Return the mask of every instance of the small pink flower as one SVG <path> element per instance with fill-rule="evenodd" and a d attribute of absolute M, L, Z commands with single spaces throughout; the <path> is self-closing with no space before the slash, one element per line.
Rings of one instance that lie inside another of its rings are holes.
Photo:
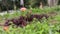
<path fill-rule="evenodd" d="M 27 8 L 23 7 L 19 10 L 22 11 L 23 11 L 23 12 L 27 10 L 25 9 Z"/>

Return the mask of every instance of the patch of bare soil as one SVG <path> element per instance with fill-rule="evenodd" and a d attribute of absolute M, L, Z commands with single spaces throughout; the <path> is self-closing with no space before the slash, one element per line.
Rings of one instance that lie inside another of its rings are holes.
<path fill-rule="evenodd" d="M 53 25 L 58 23 L 58 21 L 56 20 L 50 20 L 49 22 Z"/>
<path fill-rule="evenodd" d="M 55 16 L 59 15 L 58 14 L 58 12 L 52 12 L 54 11 L 50 12 L 49 11 L 48 16 L 52 18 L 51 19 L 49 22 L 52 24 L 57 24 L 58 22 L 58 20 L 54 20 Z"/>

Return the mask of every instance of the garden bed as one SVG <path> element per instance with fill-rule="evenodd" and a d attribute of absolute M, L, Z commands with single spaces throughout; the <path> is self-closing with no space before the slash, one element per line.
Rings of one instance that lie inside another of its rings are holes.
<path fill-rule="evenodd" d="M 60 10 L 58 8 L 56 9 L 54 8 L 54 9 L 53 8 L 51 9 L 51 8 L 47 9 L 45 8 L 44 10 L 41 10 L 41 9 L 32 9 L 32 11 L 31 14 L 36 14 L 36 13 L 40 15 L 40 14 L 47 14 L 49 16 L 48 20 L 45 19 L 45 18 L 42 19 L 42 22 L 38 21 L 37 19 L 34 18 L 34 20 L 32 22 L 28 22 L 28 24 L 22 28 L 22 27 L 18 27 L 17 29 L 15 26 L 13 27 L 13 24 L 7 27 L 7 30 L 2 29 L 4 28 L 4 26 L 0 26 L 0 34 L 60 34 L 60 16 L 59 15 L 60 15 L 59 11 L 60 12 Z M 26 16 L 26 14 L 29 15 L 29 13 L 28 12 L 29 10 L 25 11 L 25 12 L 21 12 L 21 11 L 14 12 L 13 14 L 10 14 L 8 13 L 2 16 L 0 16 L 1 19 L 0 22 L 4 24 L 6 20 L 6 19 L 9 19 L 9 20 L 14 18 L 14 19 L 19 19 L 19 18 L 21 15 Z M 54 14 L 49 15 L 49 12 L 56 12 L 57 14 L 54 13 Z M 53 15 L 51 16 L 51 15 Z M 3 19 L 3 18 L 5 18 Z M 53 9 L 53 10 L 52 9 Z M 4 22 L 3 22 L 4 21 Z M 12 23 L 12 22 L 11 23 Z"/>

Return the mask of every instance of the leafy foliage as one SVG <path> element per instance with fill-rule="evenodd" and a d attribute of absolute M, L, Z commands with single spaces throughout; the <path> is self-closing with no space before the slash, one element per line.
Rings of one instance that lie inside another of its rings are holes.
<path fill-rule="evenodd" d="M 22 28 L 21 27 L 15 28 L 15 27 L 13 28 L 12 25 L 10 25 L 8 31 L 5 31 L 5 30 L 4 31 L 2 26 L 0 26 L 0 32 L 1 34 L 60 34 L 60 18 L 59 18 L 60 16 L 59 16 L 60 14 L 59 12 L 60 12 L 60 10 L 58 11 L 58 9 L 57 8 L 49 8 L 47 9 L 47 8 L 45 8 L 42 10 L 37 8 L 36 9 L 32 9 L 32 14 L 30 15 L 28 12 L 29 10 L 25 12 L 20 12 L 20 11 L 18 12 L 17 13 L 15 12 L 13 14 L 10 14 L 8 13 L 8 15 L 7 14 L 5 15 L 7 17 L 1 16 L 8 19 L 12 19 L 12 22 L 16 23 L 17 25 L 19 20 L 20 21 L 20 26 L 23 21 L 25 25 L 26 24 L 25 22 L 25 20 L 24 20 L 27 15 L 26 14 L 28 14 L 29 17 L 28 18 L 30 18 L 31 15 L 35 15 L 37 13 L 39 16 L 40 14 L 44 13 L 44 14 L 49 12 L 55 11 L 58 13 L 56 16 L 54 16 L 54 19 L 48 18 L 48 20 L 45 19 L 45 18 L 42 19 L 42 23 L 36 19 L 34 18 L 33 21 L 30 22 L 28 20 L 27 25 L 24 27 Z M 51 24 L 56 22 L 56 24 Z M 53 20 L 57 20 L 57 22 L 56 21 L 53 21 Z M 15 16 L 17 16 L 15 17 Z M 18 19 L 20 19 L 18 20 Z M 7 21 L 8 22 L 8 20 Z M 52 22 L 51 21 L 52 20 Z M 59 7 L 58 7 L 59 8 Z M 58 12 L 57 11 L 58 11 Z M 13 19 L 12 18 L 13 18 Z M 20 20 L 21 20 L 21 21 Z"/>

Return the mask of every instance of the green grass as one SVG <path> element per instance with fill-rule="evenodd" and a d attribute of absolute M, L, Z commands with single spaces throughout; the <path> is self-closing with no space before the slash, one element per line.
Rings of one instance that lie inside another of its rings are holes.
<path fill-rule="evenodd" d="M 60 28 L 57 27 L 60 27 L 60 24 L 50 25 L 52 26 L 50 26 L 48 21 L 43 21 L 45 22 L 41 23 L 39 21 L 35 22 L 37 21 L 33 21 L 32 23 L 27 25 L 26 27 L 22 28 L 18 27 L 20 28 L 12 28 L 12 26 L 9 26 L 9 31 L 8 32 L 3 30 L 1 26 L 0 29 L 0 34 L 6 34 L 4 33 L 9 34 L 49 34 L 50 31 L 48 30 L 52 29 L 52 33 L 55 34 L 56 32 L 56 34 L 60 33 L 55 31 L 58 29 L 60 29 Z"/>
<path fill-rule="evenodd" d="M 58 6 L 59 7 L 47 8 L 42 9 L 36 8 L 32 9 L 32 14 L 36 13 L 40 14 L 43 13 L 47 13 L 53 11 L 57 12 L 58 14 L 52 19 L 50 18 L 47 20 L 43 18 L 43 22 L 41 23 L 37 20 L 34 19 L 33 23 L 32 21 L 31 24 L 29 24 L 23 28 L 20 27 L 16 28 L 12 28 L 12 25 L 8 27 L 10 28 L 8 30 L 10 31 L 5 31 L 3 30 L 3 26 L 0 26 L 0 34 L 51 34 L 49 33 L 54 34 L 60 34 L 60 32 L 55 31 L 58 30 L 60 30 L 60 7 Z M 5 18 L 10 19 L 18 17 L 21 15 L 24 15 L 24 17 L 26 13 L 27 14 L 29 10 L 28 10 L 24 12 L 19 12 L 21 11 L 17 12 L 14 12 L 14 14 L 8 14 L 10 13 L 3 15 L 5 16 L 0 16 L 1 19 L 0 22 L 4 20 L 2 19 Z M 49 21 L 51 20 L 57 20 L 57 23 L 55 24 L 53 24 Z"/>

